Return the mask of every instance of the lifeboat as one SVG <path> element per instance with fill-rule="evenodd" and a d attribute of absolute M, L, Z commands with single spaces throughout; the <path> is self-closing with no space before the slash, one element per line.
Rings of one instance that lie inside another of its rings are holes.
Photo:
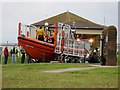
<path fill-rule="evenodd" d="M 55 55 L 54 51 L 55 47 L 54 44 L 52 44 L 47 42 L 41 41 L 30 37 L 22 36 L 22 35 L 18 37 L 18 41 L 19 43 L 31 57 L 35 59 L 47 61 L 50 61 L 54 59 L 54 55 Z"/>
<path fill-rule="evenodd" d="M 36 59 L 40 61 L 50 61 L 55 60 L 55 59 L 64 61 L 65 57 L 70 57 L 72 60 L 77 58 L 79 60 L 81 58 L 83 58 L 85 50 L 84 51 L 83 43 L 81 42 L 77 42 L 74 37 L 74 34 L 70 31 L 71 29 L 70 25 L 65 24 L 64 26 L 62 23 L 56 22 L 52 28 L 52 31 L 53 29 L 55 34 L 54 37 L 54 44 L 52 44 L 49 42 L 41 41 L 36 39 L 36 27 L 28 25 L 23 25 L 20 23 L 19 22 L 18 31 L 18 46 L 21 46 L 27 53 L 31 58 Z M 47 33 L 49 37 L 51 35 L 51 31 Z"/>
<path fill-rule="evenodd" d="M 55 40 L 54 44 L 51 44 L 51 42 L 47 42 L 39 40 L 36 39 L 36 31 L 37 27 L 35 26 L 30 25 L 26 25 L 20 22 L 19 21 L 18 28 L 18 46 L 23 48 L 26 52 L 31 58 L 36 59 L 40 61 L 49 61 L 54 60 L 54 56 L 57 54 L 53 51 L 55 51 L 56 41 L 56 34 L 55 36 L 54 40 Z M 56 28 L 57 30 L 56 26 L 57 28 L 57 22 L 55 25 L 55 28 L 53 29 L 55 32 L 56 33 Z"/>

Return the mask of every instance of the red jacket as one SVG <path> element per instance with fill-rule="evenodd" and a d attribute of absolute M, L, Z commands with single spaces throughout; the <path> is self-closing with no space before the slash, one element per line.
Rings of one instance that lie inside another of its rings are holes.
<path fill-rule="evenodd" d="M 8 51 L 9 50 L 5 48 L 4 51 L 4 56 L 8 56 L 9 55 Z"/>

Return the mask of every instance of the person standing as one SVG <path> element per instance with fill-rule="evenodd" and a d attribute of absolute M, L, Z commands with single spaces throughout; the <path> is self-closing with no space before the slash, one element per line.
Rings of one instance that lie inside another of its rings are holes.
<path fill-rule="evenodd" d="M 22 49 L 21 52 L 22 56 L 21 57 L 21 63 L 23 64 L 25 61 L 25 50 Z"/>
<path fill-rule="evenodd" d="M 32 58 L 30 56 L 27 52 L 26 54 L 28 62 L 29 63 L 31 63 Z"/>
<path fill-rule="evenodd" d="M 7 64 L 9 54 L 8 49 L 9 48 L 5 47 L 4 52 L 4 64 Z"/>
<path fill-rule="evenodd" d="M 54 42 L 55 32 L 53 30 L 52 35 L 51 40 L 52 38 L 52 44 L 54 44 Z"/>
<path fill-rule="evenodd" d="M 18 52 L 17 48 L 14 46 L 13 47 L 10 52 L 12 55 L 12 61 L 14 65 L 16 62 L 16 56 Z"/>
<path fill-rule="evenodd" d="M 38 40 L 44 41 L 44 38 L 45 34 L 44 30 L 40 27 L 36 32 L 36 36 Z"/>

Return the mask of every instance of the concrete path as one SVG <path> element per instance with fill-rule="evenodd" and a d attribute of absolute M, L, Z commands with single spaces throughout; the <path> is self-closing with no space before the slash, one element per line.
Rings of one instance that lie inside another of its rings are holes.
<path fill-rule="evenodd" d="M 69 71 L 73 71 L 82 70 L 86 70 L 98 68 L 106 68 L 115 67 L 119 67 L 117 66 L 107 66 L 95 65 L 91 65 L 91 67 L 78 68 L 73 68 L 61 69 L 52 70 L 46 71 L 42 71 L 44 72 L 53 73 L 57 73 Z"/>
<path fill-rule="evenodd" d="M 52 70 L 46 71 L 42 71 L 44 72 L 53 73 L 57 73 L 69 71 L 74 71 L 81 70 L 85 70 L 94 69 L 96 67 L 86 67 L 84 68 L 73 68 L 61 69 Z"/>
<path fill-rule="evenodd" d="M 95 65 L 90 65 L 93 67 L 99 67 L 104 68 L 108 68 L 119 67 L 117 66 L 107 66 Z"/>

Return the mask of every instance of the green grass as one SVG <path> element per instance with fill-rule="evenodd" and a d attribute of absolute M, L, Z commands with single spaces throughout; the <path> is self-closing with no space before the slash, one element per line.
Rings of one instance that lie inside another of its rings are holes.
<path fill-rule="evenodd" d="M 64 68 L 79 67 L 89 67 L 89 64 L 52 64 L 43 63 L 39 64 L 26 64 L 22 65 L 20 64 L 12 65 L 14 64 L 3 65 L 2 67 L 3 73 L 2 78 L 3 84 L 2 82 L 3 88 L 117 88 L 118 86 L 118 69 L 116 68 L 97 68 L 92 70 L 76 71 L 69 72 L 57 73 L 46 73 L 41 71 L 44 71 L 54 69 Z"/>
<path fill-rule="evenodd" d="M 119 66 L 120 64 L 120 53 L 117 54 L 117 60 Z"/>
<path fill-rule="evenodd" d="M 18 56 L 16 58 L 16 63 L 19 64 L 21 63 L 21 58 L 22 57 Z M 9 55 L 7 63 L 10 64 L 12 64 L 12 57 L 10 56 Z M 2 55 L 2 62 L 0 63 L 4 64 L 4 57 Z M 25 60 L 25 63 L 27 63 L 27 57 Z"/>
<path fill-rule="evenodd" d="M 27 60 L 25 63 L 26 64 L 20 64 L 20 59 L 18 56 L 17 60 L 17 64 L 12 64 L 11 59 L 11 57 L 9 57 L 8 64 L 6 65 L 3 64 L 2 67 L 2 87 L 5 88 L 117 88 L 118 86 L 118 69 L 117 67 L 109 68 L 99 68 L 88 70 L 76 71 L 72 71 L 60 73 L 46 73 L 42 71 L 51 70 L 65 68 L 77 68 L 81 67 L 82 68 L 86 67 L 90 67 L 90 64 L 73 64 L 75 63 L 69 64 L 60 64 L 56 63 L 52 64 L 48 63 L 41 63 L 27 64 Z M 120 54 L 118 54 L 118 61 L 120 61 Z"/>
<path fill-rule="evenodd" d="M 76 76 L 77 76 L 77 75 L 81 78 L 77 81 L 81 83 L 81 87 L 84 88 L 85 88 L 85 86 L 89 88 L 93 87 L 94 88 L 114 88 L 118 86 L 118 69 L 116 68 L 98 68 L 91 70 L 77 71 L 66 72 L 66 73 L 73 74 Z"/>

